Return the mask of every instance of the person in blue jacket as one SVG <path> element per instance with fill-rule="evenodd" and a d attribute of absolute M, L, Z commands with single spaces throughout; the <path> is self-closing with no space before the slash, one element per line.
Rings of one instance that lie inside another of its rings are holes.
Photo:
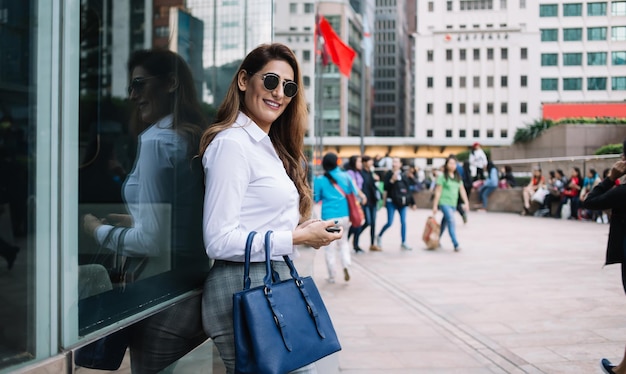
<path fill-rule="evenodd" d="M 358 195 L 359 192 L 349 175 L 345 171 L 338 167 L 338 156 L 331 152 L 324 155 L 322 162 L 324 174 L 317 177 L 314 182 L 314 199 L 316 203 L 321 202 L 321 216 L 322 220 L 335 220 L 337 225 L 343 228 L 344 232 L 347 233 L 351 225 L 349 218 L 349 210 L 346 195 L 351 194 Z M 335 241 L 328 246 L 324 247 L 326 263 L 328 271 L 328 283 L 335 283 L 336 274 L 335 267 L 335 253 L 339 251 L 345 282 L 350 280 L 349 268 L 351 263 L 350 244 L 346 234 L 344 234 L 341 239 Z"/>
<path fill-rule="evenodd" d="M 499 180 L 498 170 L 490 160 L 487 165 L 487 170 L 488 176 L 484 183 L 479 190 L 479 195 L 482 205 L 478 210 L 481 211 L 486 211 L 488 203 L 488 196 L 492 193 L 497 189 Z"/>

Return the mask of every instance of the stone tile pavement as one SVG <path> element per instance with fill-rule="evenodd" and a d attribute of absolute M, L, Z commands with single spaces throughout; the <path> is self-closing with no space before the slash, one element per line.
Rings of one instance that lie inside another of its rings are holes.
<path fill-rule="evenodd" d="M 407 242 L 413 247 L 413 251 L 401 251 L 399 216 L 383 238 L 383 252 L 353 255 L 350 282 L 325 283 L 326 269 L 323 252 L 310 249 L 303 250 L 302 265 L 311 260 L 313 275 L 332 317 L 343 347 L 342 351 L 318 363 L 320 373 L 400 374 L 441 373 L 601 373 L 598 362 L 602 356 L 619 361 L 626 345 L 626 298 L 622 289 L 619 264 L 603 267 L 608 228 L 605 224 L 520 216 L 509 213 L 471 213 L 465 226 L 457 215 L 457 232 L 462 251 L 455 253 L 448 234 L 443 234 L 442 249 L 427 251 L 420 238 L 429 210 L 421 209 L 407 213 Z M 381 209 L 377 218 L 378 231 L 386 221 L 386 211 Z M 369 245 L 369 236 L 365 233 L 360 244 L 365 250 Z"/>

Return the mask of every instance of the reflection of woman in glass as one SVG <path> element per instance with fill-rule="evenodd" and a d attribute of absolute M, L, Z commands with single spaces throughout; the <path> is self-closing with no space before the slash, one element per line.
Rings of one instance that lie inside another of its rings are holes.
<path fill-rule="evenodd" d="M 208 262 L 202 251 L 201 216 L 203 186 L 201 169 L 191 166 L 205 122 L 200 110 L 191 73 L 184 60 L 173 52 L 161 50 L 135 52 L 127 63 L 130 76 L 129 97 L 136 105 L 138 121 L 146 128 L 139 134 L 137 155 L 133 169 L 124 183 L 123 193 L 130 215 L 109 215 L 104 221 L 92 215 L 84 216 L 84 228 L 100 244 L 115 225 L 130 227 L 123 237 L 115 231 L 108 246 L 113 251 L 119 244 L 125 256 L 149 256 L 148 264 L 166 259 L 172 263 L 164 271 L 172 268 L 190 272 L 196 266 Z M 201 298 L 199 296 L 184 301 L 129 327 L 132 331 L 130 346 L 132 372 L 137 373 L 154 373 L 162 370 L 206 339 L 201 326 Z"/>
<path fill-rule="evenodd" d="M 216 122 L 204 133 L 201 144 L 202 163 L 204 167 L 206 188 L 203 223 L 206 253 L 215 261 L 205 282 L 203 301 L 203 321 L 205 330 L 215 343 L 229 374 L 235 370 L 235 351 L 232 312 L 232 294 L 242 289 L 245 242 L 250 231 L 264 232 L 273 230 L 271 247 L 274 270 L 280 274 L 281 279 L 287 279 L 291 276 L 281 256 L 294 254 L 294 245 L 301 244 L 318 248 L 340 238 L 344 232 L 330 233 L 324 229 L 334 225 L 333 221 L 306 220 L 311 216 L 312 204 L 311 190 L 307 182 L 306 160 L 302 151 L 307 119 L 306 99 L 301 88 L 302 80 L 299 66 L 291 49 L 282 44 L 260 45 L 246 56 L 231 83 L 226 97 L 218 110 Z M 252 246 L 250 275 L 252 288 L 262 283 L 265 270 L 264 235 L 257 235 Z M 315 372 L 312 364 L 298 373 Z"/>

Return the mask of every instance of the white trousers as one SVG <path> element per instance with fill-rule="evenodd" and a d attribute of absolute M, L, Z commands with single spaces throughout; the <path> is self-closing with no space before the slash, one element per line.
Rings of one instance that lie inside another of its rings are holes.
<path fill-rule="evenodd" d="M 330 279 L 336 278 L 335 263 L 335 254 L 339 251 L 342 268 L 349 268 L 351 263 L 350 244 L 348 238 L 348 232 L 351 225 L 348 217 L 337 218 L 338 222 L 337 225 L 343 227 L 343 237 L 333 242 L 328 246 L 324 247 L 326 263 L 328 271 L 328 275 Z"/>

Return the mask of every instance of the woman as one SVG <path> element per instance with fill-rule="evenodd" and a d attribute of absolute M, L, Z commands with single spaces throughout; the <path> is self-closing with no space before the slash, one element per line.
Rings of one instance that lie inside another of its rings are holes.
<path fill-rule="evenodd" d="M 501 188 L 511 188 L 516 187 L 516 181 L 514 176 L 512 172 L 512 168 L 510 165 L 506 165 L 501 168 L 501 173 L 500 177 L 499 186 Z"/>
<path fill-rule="evenodd" d="M 626 243 L 626 185 L 616 183 L 626 172 L 626 159 L 622 152 L 622 159 L 614 164 L 610 170 L 608 176 L 600 183 L 593 188 L 582 204 L 585 209 L 598 210 L 611 209 L 611 216 L 606 254 L 605 265 L 620 263 L 621 267 L 622 283 L 624 291 L 626 292 L 626 261 L 625 263 Z M 622 360 L 618 366 L 614 366 L 608 359 L 601 359 L 601 368 L 608 374 L 616 373 L 621 374 L 626 374 L 626 351 Z M 626 149 L 626 141 L 624 141 L 624 149 Z"/>
<path fill-rule="evenodd" d="M 274 270 L 284 279 L 289 278 L 289 272 L 281 256 L 295 254 L 294 245 L 305 245 L 317 248 L 327 245 L 343 236 L 343 230 L 333 234 L 325 230 L 335 225 L 333 221 L 311 220 L 312 203 L 311 190 L 307 182 L 307 163 L 302 150 L 307 123 L 307 109 L 299 66 L 291 49 L 283 44 L 260 45 L 248 54 L 240 66 L 217 113 L 216 121 L 202 136 L 200 151 L 205 173 L 205 197 L 203 219 L 205 249 L 208 256 L 216 260 L 205 282 L 203 300 L 203 323 L 206 334 L 212 338 L 229 373 L 233 373 L 235 368 L 235 352 L 232 313 L 232 294 L 242 289 L 242 280 L 245 242 L 250 231 L 264 232 L 274 230 L 271 246 Z M 265 275 L 264 254 L 264 235 L 256 235 L 252 246 L 250 275 L 253 287 L 261 284 Z M 315 373 L 314 364 L 297 372 Z"/>
<path fill-rule="evenodd" d="M 572 167 L 570 173 L 570 178 L 564 188 L 561 195 L 562 195 L 560 207 L 560 211 L 562 210 L 563 206 L 569 202 L 570 204 L 570 215 L 567 217 L 560 217 L 566 219 L 578 219 L 578 209 L 580 204 L 580 200 L 579 196 L 582 188 L 583 181 L 581 177 L 581 170 L 577 167 Z"/>
<path fill-rule="evenodd" d="M 479 195 L 482 206 L 478 208 L 478 211 L 487 211 L 488 199 L 489 195 L 495 191 L 498 186 L 498 173 L 497 169 L 493 163 L 490 160 L 487 165 L 487 172 L 488 177 L 483 185 L 479 188 Z"/>
<path fill-rule="evenodd" d="M 171 268 L 190 274 L 206 274 L 201 267 L 209 262 L 202 255 L 200 216 L 202 196 L 202 174 L 200 168 L 192 169 L 192 160 L 196 152 L 205 123 L 196 95 L 193 77 L 186 63 L 179 55 L 167 50 L 144 50 L 133 53 L 128 62 L 130 81 L 128 91 L 130 99 L 136 106 L 136 124 L 141 132 L 138 138 L 138 150 L 134 167 L 124 183 L 123 196 L 131 215 L 111 214 L 104 220 L 87 213 L 84 218 L 84 229 L 101 244 L 116 225 L 129 227 L 124 236 L 116 229 L 107 247 L 111 250 L 120 247 L 124 255 L 149 257 L 144 273 L 162 273 Z M 182 302 L 131 326 L 130 342 L 131 368 L 133 373 L 154 373 L 159 372 L 186 354 L 206 339 L 201 322 L 201 297 L 197 296 Z M 169 265 L 165 267 L 160 266 L 166 260 Z"/>
<path fill-rule="evenodd" d="M 456 211 L 459 195 L 464 203 L 466 212 L 469 206 L 468 198 L 457 170 L 457 162 L 455 156 L 449 156 L 444 163 L 444 171 L 438 176 L 433 203 L 433 208 L 432 213 L 434 217 L 439 209 L 443 214 L 443 218 L 441 222 L 440 238 L 447 227 L 454 246 L 454 250 L 458 252 L 460 249 L 456 234 L 454 212 Z"/>
<path fill-rule="evenodd" d="M 540 188 L 545 187 L 545 179 L 542 175 L 542 169 L 539 167 L 535 167 L 532 172 L 532 176 L 531 180 L 528 185 L 524 187 L 523 192 L 523 200 L 524 208 L 520 215 L 526 215 L 530 213 L 530 206 L 531 200 L 535 192 Z"/>
<path fill-rule="evenodd" d="M 377 239 L 377 246 L 381 247 L 383 233 L 393 224 L 394 215 L 397 210 L 399 214 L 401 222 L 401 250 L 413 250 L 406 242 L 406 209 L 408 205 L 415 209 L 417 208 L 412 198 L 406 178 L 402 173 L 402 163 L 399 157 L 392 158 L 392 168 L 385 174 L 384 181 L 386 196 L 387 222 L 378 234 Z"/>
<path fill-rule="evenodd" d="M 354 183 L 358 190 L 358 195 L 361 205 L 363 209 L 367 202 L 367 198 L 362 192 L 364 179 L 362 173 L 363 166 L 363 162 L 361 156 L 354 155 L 349 158 L 348 164 L 345 169 L 347 173 Z M 357 235 L 360 231 L 362 227 L 358 227 L 350 226 L 348 233 L 348 240 L 353 234 L 355 239 L 357 238 Z M 353 248 L 356 254 L 365 252 L 358 246 L 358 241 L 353 239 Z"/>
<path fill-rule="evenodd" d="M 374 172 L 374 160 L 368 155 L 362 156 L 363 168 L 361 172 L 363 180 L 362 191 L 366 198 L 366 203 L 362 205 L 365 217 L 365 223 L 355 235 L 354 240 L 354 247 L 359 248 L 359 240 L 360 236 L 367 227 L 370 227 L 370 251 L 383 251 L 379 246 L 375 244 L 376 230 L 376 219 L 378 202 L 381 198 L 381 193 L 377 185 L 379 179 L 378 175 Z"/>
<path fill-rule="evenodd" d="M 472 149 L 469 156 L 469 162 L 471 171 L 471 175 L 474 181 L 479 180 L 484 180 L 484 170 L 488 163 L 488 159 L 480 144 L 477 142 L 472 145 Z"/>
<path fill-rule="evenodd" d="M 343 227 L 344 230 L 348 230 L 350 226 L 348 203 L 346 198 L 346 194 L 363 195 L 356 187 L 353 181 L 349 175 L 338 167 L 338 160 L 337 155 L 331 152 L 324 155 L 322 162 L 322 166 L 325 172 L 316 178 L 314 184 L 314 198 L 316 203 L 321 202 L 321 215 L 322 219 L 335 221 L 338 226 Z M 339 250 L 345 282 L 350 280 L 349 269 L 351 262 L 349 243 L 349 238 L 346 236 L 335 242 L 331 245 L 325 247 L 325 256 L 328 274 L 328 283 L 335 283 L 335 252 Z"/>

